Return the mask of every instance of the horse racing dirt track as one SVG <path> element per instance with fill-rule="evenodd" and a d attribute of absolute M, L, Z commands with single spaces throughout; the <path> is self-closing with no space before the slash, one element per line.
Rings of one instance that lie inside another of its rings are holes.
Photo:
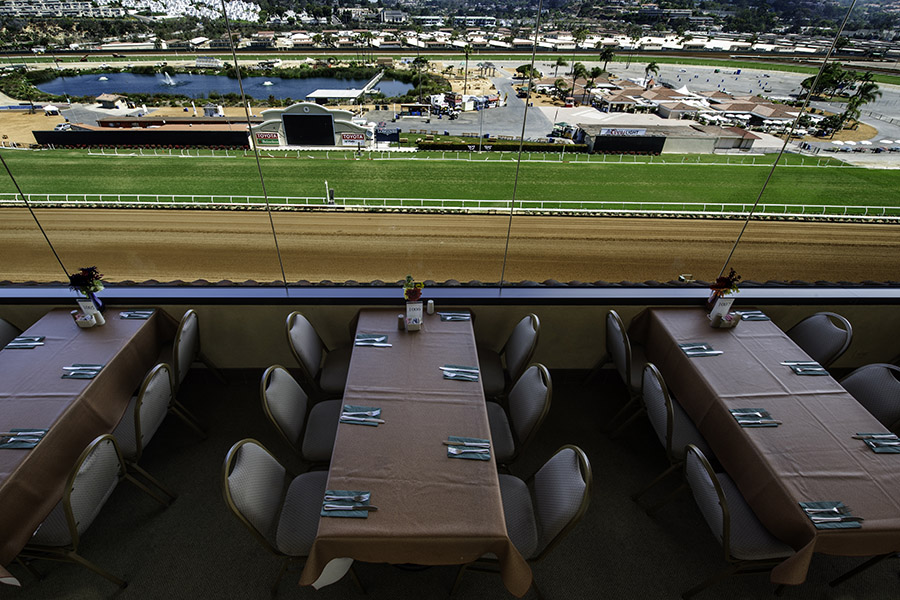
<path fill-rule="evenodd" d="M 251 280 L 266 282 L 282 279 L 268 215 L 263 212 L 162 210 L 37 209 L 36 214 L 69 273 L 79 267 L 97 265 L 108 281 Z M 399 281 L 409 272 L 419 279 L 497 282 L 501 277 L 509 218 L 495 215 L 458 215 L 276 212 L 272 215 L 288 281 Z M 522 216 L 512 221 L 505 281 L 668 281 L 688 272 L 698 279 L 712 279 L 719 273 L 742 226 L 742 221 Z M 730 264 L 747 280 L 897 281 L 900 277 L 900 226 L 847 223 L 751 222 Z M 64 275 L 26 209 L 1 209 L 0 255 L 4 256 L 1 278 L 12 281 L 60 281 Z"/>

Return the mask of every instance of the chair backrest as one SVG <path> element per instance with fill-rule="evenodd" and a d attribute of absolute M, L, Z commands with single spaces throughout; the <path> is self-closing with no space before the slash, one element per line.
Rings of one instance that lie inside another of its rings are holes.
<path fill-rule="evenodd" d="M 104 505 L 125 472 L 124 464 L 114 437 L 110 434 L 104 434 L 93 440 L 82 453 L 76 462 L 67 480 L 62 499 L 32 536 L 31 543 L 39 545 L 58 547 L 70 546 L 77 551 L 79 536 L 86 531 Z"/>
<path fill-rule="evenodd" d="M 189 309 L 184 314 L 177 330 L 173 346 L 173 364 L 174 376 L 173 380 L 176 389 L 180 386 L 190 368 L 191 364 L 196 360 L 200 352 L 199 324 L 197 314 L 193 309 Z"/>
<path fill-rule="evenodd" d="M 827 367 L 843 354 L 850 345 L 852 338 L 852 327 L 848 320 L 839 314 L 828 312 L 819 312 L 803 320 L 787 331 L 787 335 L 811 357 L 822 365 Z"/>
<path fill-rule="evenodd" d="M 310 385 L 316 385 L 316 379 L 320 370 L 325 348 L 321 338 L 307 318 L 302 314 L 296 311 L 287 316 L 286 329 L 289 345 L 300 367 L 304 377 Z"/>
<path fill-rule="evenodd" d="M 285 489 L 286 469 L 272 454 L 255 440 L 247 438 L 235 443 L 227 454 L 223 467 L 223 490 L 225 502 L 239 520 L 247 526 L 264 547 L 273 553 L 279 555 L 283 554 L 277 550 L 275 534 Z"/>
<path fill-rule="evenodd" d="M 4 319 L 0 318 L 0 349 L 22 333 L 19 329 Z"/>
<path fill-rule="evenodd" d="M 139 461 L 144 446 L 150 441 L 167 414 L 168 408 L 174 399 L 174 384 L 170 366 L 164 362 L 153 367 L 146 376 L 138 392 L 133 414 L 134 436 L 133 440 L 120 439 L 119 441 L 123 455 L 130 460 Z"/>
<path fill-rule="evenodd" d="M 696 445 L 687 445 L 685 464 L 685 475 L 697 505 L 717 540 L 722 544 L 726 557 L 730 556 L 729 540 L 730 536 L 730 521 L 728 507 L 725 493 L 708 460 L 701 450 Z"/>
<path fill-rule="evenodd" d="M 302 444 L 302 438 L 308 405 L 308 397 L 301 387 L 285 368 L 279 365 L 272 365 L 264 373 L 261 380 L 260 391 L 261 400 L 264 412 L 284 439 L 299 452 Z"/>
<path fill-rule="evenodd" d="M 531 313 L 525 317 L 516 325 L 506 343 L 503 352 L 505 356 L 506 368 L 511 380 L 516 381 L 530 362 L 534 354 L 540 331 L 540 321 L 536 314 Z"/>
<path fill-rule="evenodd" d="M 552 397 L 552 382 L 549 372 L 543 364 L 532 364 L 523 373 L 515 383 L 508 395 L 508 402 L 511 425 L 517 441 L 515 452 L 515 456 L 520 455 L 522 451 L 532 440 L 549 411 Z"/>
<path fill-rule="evenodd" d="M 606 345 L 607 353 L 611 358 L 616 369 L 624 383 L 631 389 L 637 388 L 637 382 L 631 381 L 631 369 L 632 355 L 630 341 L 622 319 L 614 309 L 607 312 L 606 325 Z"/>
<path fill-rule="evenodd" d="M 882 424 L 891 429 L 897 429 L 900 425 L 900 367 L 891 364 L 877 363 L 861 367 L 852 372 L 840 382 L 845 389 Z"/>
<path fill-rule="evenodd" d="M 579 447 L 566 445 L 556 452 L 533 477 L 532 489 L 535 514 L 539 535 L 535 557 L 525 557 L 540 560 L 570 531 L 585 513 L 589 505 L 592 480 L 592 472 L 587 456 Z"/>
<path fill-rule="evenodd" d="M 660 372 L 652 363 L 647 363 L 643 369 L 642 384 L 642 398 L 651 424 L 661 444 L 666 450 L 668 455 L 672 457 L 672 438 L 674 419 L 672 402 L 666 385 Z"/>

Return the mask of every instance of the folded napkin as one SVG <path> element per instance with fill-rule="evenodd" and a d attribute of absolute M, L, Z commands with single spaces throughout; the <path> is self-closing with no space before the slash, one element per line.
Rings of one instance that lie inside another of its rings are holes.
<path fill-rule="evenodd" d="M 896 453 L 900 454 L 900 437 L 894 434 L 888 433 L 856 433 L 853 437 L 857 439 L 863 439 L 865 444 L 875 453 Z"/>
<path fill-rule="evenodd" d="M 467 312 L 448 312 L 438 312 L 441 321 L 471 321 L 471 314 Z"/>
<path fill-rule="evenodd" d="M 32 349 L 38 346 L 44 345 L 45 336 L 18 336 L 7 343 L 4 349 Z"/>
<path fill-rule="evenodd" d="M 120 312 L 120 319 L 148 320 L 154 313 L 154 309 L 136 309 L 134 310 L 128 310 Z"/>
<path fill-rule="evenodd" d="M 848 507 L 839 501 L 820 501 L 818 502 L 799 502 L 805 513 L 814 523 L 815 527 L 820 529 L 861 528 L 861 521 L 855 520 Z M 836 507 L 839 511 L 822 511 L 822 509 L 831 509 Z M 813 518 L 826 519 L 836 519 L 828 521 L 817 521 Z"/>
<path fill-rule="evenodd" d="M 13 429 L 6 433 L 16 435 L 0 435 L 0 449 L 30 449 L 35 447 L 47 432 L 47 429 L 29 428 L 19 428 Z"/>
<path fill-rule="evenodd" d="M 102 364 L 88 364 L 76 363 L 68 367 L 64 368 L 64 373 L 61 378 L 68 379 L 93 379 L 102 369 L 104 365 Z"/>
<path fill-rule="evenodd" d="M 489 447 L 487 452 L 465 452 L 458 454 L 453 454 L 450 448 L 455 448 L 459 450 L 478 450 L 479 448 L 463 445 L 462 442 L 481 443 L 490 443 L 490 440 L 485 439 L 457 436 L 448 436 L 449 444 L 447 450 L 447 456 L 450 458 L 457 458 L 462 459 L 487 461 L 491 459 L 491 455 Z M 460 442 L 460 445 L 453 445 L 452 442 Z"/>
<path fill-rule="evenodd" d="M 780 421 L 775 420 L 767 410 L 760 408 L 738 408 L 734 409 L 730 409 L 730 412 L 741 427 L 777 427 L 780 423 Z"/>
<path fill-rule="evenodd" d="M 341 415 L 340 422 L 350 424 L 370 426 L 376 426 L 380 424 L 381 410 L 379 407 L 344 405 Z M 369 413 L 370 411 L 373 415 L 359 414 L 352 413 Z"/>
<path fill-rule="evenodd" d="M 687 356 L 691 357 L 714 356 L 723 354 L 723 351 L 715 350 L 709 343 L 684 343 L 678 345 Z"/>
<path fill-rule="evenodd" d="M 450 364 L 440 367 L 443 373 L 443 377 L 446 379 L 475 382 L 479 381 L 479 368 L 477 367 L 457 365 L 448 365 Z"/>
<path fill-rule="evenodd" d="M 387 334 L 369 334 L 363 333 L 361 334 L 357 334 L 354 343 L 357 346 L 386 347 L 391 347 L 391 344 L 387 342 L 388 338 Z"/>
<path fill-rule="evenodd" d="M 761 311 L 757 310 L 737 310 L 736 313 L 740 315 L 743 321 L 770 321 L 771 319 Z"/>
<path fill-rule="evenodd" d="M 803 364 L 793 364 L 789 365 L 791 369 L 795 374 L 803 376 L 820 376 L 829 375 L 829 372 L 822 366 L 816 363 L 805 363 Z"/>
<path fill-rule="evenodd" d="M 320 513 L 321 516 L 330 517 L 368 518 L 369 510 L 325 510 L 324 505 L 347 505 L 349 509 L 355 506 L 366 505 L 370 505 L 371 493 L 367 491 L 339 490 L 325 490 L 325 496 L 347 496 L 338 500 L 330 499 L 326 501 L 323 499 L 323 507 Z M 368 495 L 368 498 L 362 501 L 354 501 L 352 496 Z"/>

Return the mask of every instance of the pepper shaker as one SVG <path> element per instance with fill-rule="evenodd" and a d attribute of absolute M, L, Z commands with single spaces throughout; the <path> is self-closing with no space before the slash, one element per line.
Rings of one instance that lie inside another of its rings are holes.
<path fill-rule="evenodd" d="M 430 298 L 427 302 L 426 310 L 428 315 L 434 314 L 435 309 L 434 306 L 434 301 Z"/>

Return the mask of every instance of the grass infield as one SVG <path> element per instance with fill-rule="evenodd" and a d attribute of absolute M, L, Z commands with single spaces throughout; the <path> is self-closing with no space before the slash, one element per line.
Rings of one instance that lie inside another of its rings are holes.
<path fill-rule="evenodd" d="M 592 156 L 589 163 L 586 155 L 571 157 L 574 162 L 559 163 L 557 155 L 547 155 L 547 163 L 533 156 L 533 162 L 522 162 L 516 198 L 522 201 L 582 200 L 586 201 L 754 203 L 769 173 L 772 156 L 756 158 L 753 166 L 750 157 L 730 157 L 731 164 L 712 164 L 721 157 L 684 156 L 655 156 L 652 163 L 635 163 L 630 155 L 617 164 L 618 157 Z M 509 200 L 512 196 L 516 171 L 515 154 L 506 152 L 504 160 L 482 160 L 491 154 L 473 154 L 473 161 L 451 159 L 456 153 L 417 155 L 396 155 L 390 160 L 354 160 L 353 153 L 337 151 L 328 154 L 283 154 L 278 158 L 263 157 L 262 170 L 269 196 L 323 197 L 326 181 L 338 197 Z M 262 196 L 256 163 L 251 155 L 205 157 L 155 156 L 97 156 L 82 151 L 4 152 L 3 157 L 25 194 L 154 194 Z M 899 172 L 848 167 L 816 168 L 818 158 L 805 158 L 806 166 L 780 166 L 775 172 L 761 201 L 766 204 L 784 204 L 898 206 Z M 5 176 L 0 184 L 0 193 L 16 192 L 11 180 Z M 801 157 L 786 157 L 792 165 L 800 162 Z M 705 164 L 689 164 L 701 158 Z M 820 164 L 833 159 L 822 158 Z"/>

